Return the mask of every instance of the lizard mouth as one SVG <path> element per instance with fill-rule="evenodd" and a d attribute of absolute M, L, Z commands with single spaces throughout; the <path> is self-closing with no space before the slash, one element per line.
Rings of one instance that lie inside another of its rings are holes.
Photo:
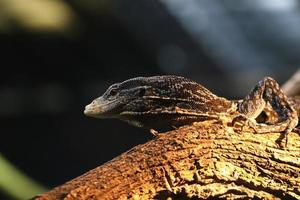
<path fill-rule="evenodd" d="M 93 117 L 98 115 L 102 113 L 103 112 L 101 108 L 103 106 L 98 105 L 94 105 L 93 103 L 89 104 L 85 107 L 84 113 L 86 116 L 90 116 Z"/>
<path fill-rule="evenodd" d="M 99 118 L 103 118 L 112 117 L 113 113 L 112 115 L 111 111 L 113 107 L 114 109 L 116 101 L 108 102 L 102 101 L 97 99 L 93 101 L 85 107 L 84 112 L 85 115 L 91 117 Z"/>

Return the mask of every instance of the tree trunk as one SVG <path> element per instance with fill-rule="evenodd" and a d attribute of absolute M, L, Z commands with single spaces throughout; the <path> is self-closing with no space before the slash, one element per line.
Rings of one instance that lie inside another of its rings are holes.
<path fill-rule="evenodd" d="M 68 200 L 83 199 L 192 199 L 300 199 L 300 137 L 295 133 L 289 133 L 288 142 L 286 149 L 281 149 L 275 141 L 280 137 L 280 133 L 255 134 L 251 129 L 246 127 L 241 132 L 231 126 L 231 117 L 225 117 L 221 119 L 194 123 L 193 125 L 185 126 L 173 131 L 158 135 L 156 138 L 144 144 L 139 145 L 108 162 L 44 194 L 36 199 L 42 200 L 51 199 L 64 199 Z"/>

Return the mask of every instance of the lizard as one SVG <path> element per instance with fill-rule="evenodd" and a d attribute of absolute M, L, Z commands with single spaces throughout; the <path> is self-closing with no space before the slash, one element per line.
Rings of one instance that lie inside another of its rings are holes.
<path fill-rule="evenodd" d="M 187 78 L 173 75 L 161 75 L 163 76 L 141 77 L 132 78 L 123 82 L 112 84 L 103 95 L 95 99 L 85 107 L 84 115 L 97 118 L 116 118 L 138 127 L 150 128 L 152 130 L 156 130 L 162 127 L 172 128 L 190 124 L 197 121 L 202 121 L 210 119 L 217 119 L 221 115 L 234 115 L 232 125 L 241 122 L 248 125 L 258 133 L 275 132 L 280 132 L 282 133 L 277 142 L 280 144 L 285 137 L 287 143 L 287 135 L 298 125 L 298 113 L 290 102 L 300 102 L 300 98 L 293 101 L 289 100 L 282 90 L 277 82 L 273 78 L 269 77 L 264 78 L 256 84 L 244 99 L 236 100 L 229 100 L 223 97 L 219 97 L 200 84 Z M 262 123 L 258 123 L 255 119 L 259 117 L 262 113 L 266 113 Z"/>

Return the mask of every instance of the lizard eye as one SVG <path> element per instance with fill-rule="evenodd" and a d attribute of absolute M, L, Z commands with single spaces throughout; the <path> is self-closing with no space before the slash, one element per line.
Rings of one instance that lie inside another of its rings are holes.
<path fill-rule="evenodd" d="M 109 92 L 110 96 L 115 96 L 117 94 L 117 90 L 113 89 Z"/>
<path fill-rule="evenodd" d="M 145 88 L 141 88 L 138 95 L 140 96 L 138 97 L 143 97 L 145 95 L 146 89 Z"/>

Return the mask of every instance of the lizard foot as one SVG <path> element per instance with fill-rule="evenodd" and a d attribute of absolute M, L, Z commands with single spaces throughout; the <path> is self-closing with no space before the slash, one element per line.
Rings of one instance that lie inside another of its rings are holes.
<path fill-rule="evenodd" d="M 150 133 L 155 137 L 157 137 L 159 133 L 159 132 L 153 129 L 150 129 Z"/>
<path fill-rule="evenodd" d="M 293 132 L 297 133 L 300 137 L 300 127 L 295 127 L 293 130 Z"/>
<path fill-rule="evenodd" d="M 243 127 L 245 123 L 246 119 L 245 116 L 241 115 L 236 116 L 234 119 L 233 117 L 232 123 L 232 127 L 233 127 L 235 131 L 241 132 L 243 131 Z"/>
<path fill-rule="evenodd" d="M 275 141 L 279 146 L 281 149 L 286 148 L 288 143 L 288 133 L 290 132 L 286 131 L 285 131 L 281 132 L 281 133 L 278 139 L 275 140 L 277 141 Z M 284 145 L 282 144 L 284 139 L 285 139 L 285 143 Z"/>
<path fill-rule="evenodd" d="M 242 132 L 243 132 L 245 126 L 248 126 L 254 129 L 255 131 L 255 126 L 253 122 L 248 118 L 244 115 L 239 115 L 235 117 L 232 121 L 232 125 L 235 131 Z"/>
<path fill-rule="evenodd" d="M 281 131 L 281 135 L 280 136 L 276 141 L 276 142 L 281 148 L 287 147 L 288 143 L 288 134 L 293 131 L 294 132 L 298 134 L 300 137 L 300 131 L 299 127 L 297 127 L 298 122 L 298 118 L 294 119 L 292 119 L 288 120 L 288 124 L 285 129 L 284 131 Z M 285 138 L 285 146 L 283 147 L 282 142 Z"/>

